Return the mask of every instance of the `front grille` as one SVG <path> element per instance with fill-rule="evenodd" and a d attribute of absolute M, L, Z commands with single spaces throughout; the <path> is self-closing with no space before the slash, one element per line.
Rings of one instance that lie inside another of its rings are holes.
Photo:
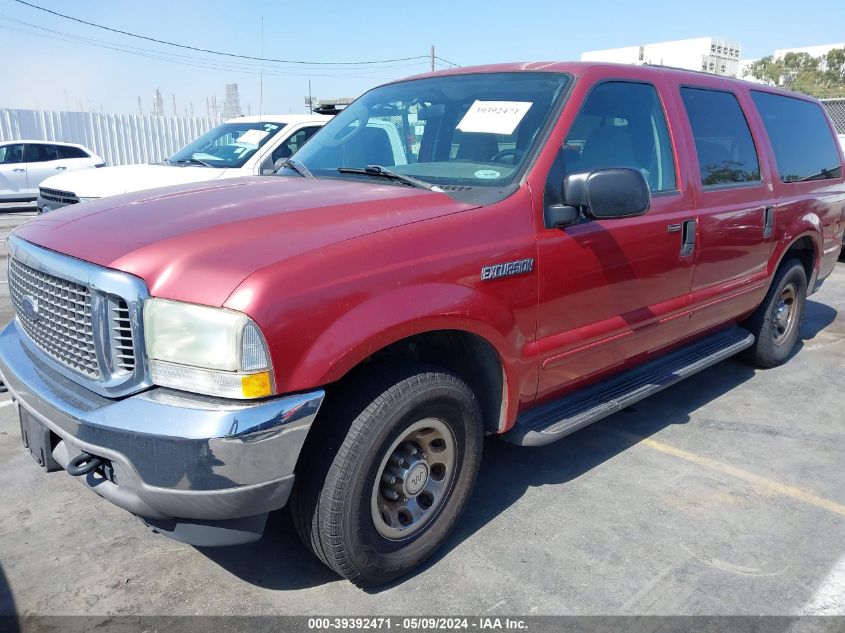
<path fill-rule="evenodd" d="M 89 378 L 98 379 L 101 375 L 96 353 L 92 315 L 91 291 L 87 287 L 32 268 L 10 257 L 9 272 L 9 285 L 11 297 L 22 327 L 39 348 L 55 360 Z"/>
<path fill-rule="evenodd" d="M 142 315 L 144 303 L 149 296 L 144 280 L 128 273 L 103 267 L 32 244 L 12 233 L 8 238 L 8 282 L 11 299 L 17 315 L 15 322 L 18 334 L 29 351 L 57 372 L 98 394 L 110 398 L 123 397 L 149 387 L 152 383 L 144 352 Z"/>
<path fill-rule="evenodd" d="M 68 205 L 79 203 L 79 199 L 77 195 L 72 192 L 57 190 L 46 188 L 40 188 L 39 192 L 42 199 L 46 201 L 55 202 Z"/>

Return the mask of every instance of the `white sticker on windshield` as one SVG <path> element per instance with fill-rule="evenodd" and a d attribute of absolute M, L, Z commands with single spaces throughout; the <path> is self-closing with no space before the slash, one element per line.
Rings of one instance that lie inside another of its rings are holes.
<path fill-rule="evenodd" d="M 498 171 L 490 169 L 482 169 L 474 172 L 474 176 L 481 179 L 492 179 L 499 178 L 501 174 Z"/>
<path fill-rule="evenodd" d="M 463 132 L 488 133 L 511 135 L 533 104 L 532 102 L 494 101 L 484 101 L 476 100 L 470 107 L 456 127 Z"/>
<path fill-rule="evenodd" d="M 255 129 L 251 129 L 246 131 L 240 136 L 236 140 L 237 143 L 257 146 L 270 132 L 267 131 Z"/>

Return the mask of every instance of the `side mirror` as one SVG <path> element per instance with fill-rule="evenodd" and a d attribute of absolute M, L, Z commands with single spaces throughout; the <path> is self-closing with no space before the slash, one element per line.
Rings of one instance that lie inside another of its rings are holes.
<path fill-rule="evenodd" d="M 563 203 L 568 206 L 581 208 L 587 216 L 593 219 L 612 219 L 638 216 L 647 212 L 650 207 L 650 192 L 647 182 L 640 171 L 627 168 L 606 168 L 587 173 L 573 174 L 566 177 L 563 186 Z"/>

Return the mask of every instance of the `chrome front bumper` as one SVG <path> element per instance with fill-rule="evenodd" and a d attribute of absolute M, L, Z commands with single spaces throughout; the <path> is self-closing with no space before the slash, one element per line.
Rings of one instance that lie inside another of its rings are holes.
<path fill-rule="evenodd" d="M 111 480 L 98 471 L 75 477 L 105 499 L 137 515 L 159 531 L 183 541 L 199 545 L 233 544 L 260 538 L 267 513 L 286 504 L 293 482 L 295 465 L 308 432 L 325 395 L 322 390 L 248 403 L 192 395 L 157 387 L 123 399 L 112 399 L 93 393 L 55 371 L 25 346 L 15 320 L 0 333 L 0 375 L 18 404 L 56 435 L 52 457 L 63 467 L 83 451 L 110 461 L 114 472 Z"/>

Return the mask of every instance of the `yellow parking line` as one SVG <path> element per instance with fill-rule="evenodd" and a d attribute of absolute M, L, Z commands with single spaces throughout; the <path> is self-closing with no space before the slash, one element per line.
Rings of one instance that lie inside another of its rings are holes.
<path fill-rule="evenodd" d="M 723 473 L 749 483 L 760 488 L 840 515 L 845 517 L 845 505 L 836 502 L 819 496 L 813 492 L 800 487 L 786 484 L 752 473 L 740 468 L 694 453 L 673 446 L 651 438 L 643 438 L 626 432 L 618 431 L 627 437 L 640 444 L 661 452 Z"/>

